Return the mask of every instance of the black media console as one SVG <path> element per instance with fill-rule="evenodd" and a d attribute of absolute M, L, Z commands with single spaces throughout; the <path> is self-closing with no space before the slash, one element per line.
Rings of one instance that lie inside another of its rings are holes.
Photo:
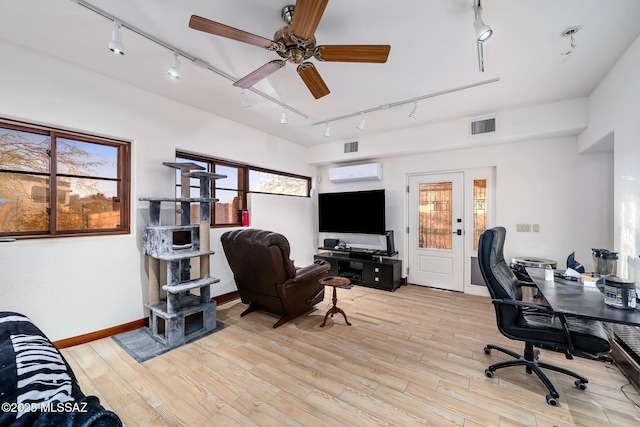
<path fill-rule="evenodd" d="M 397 259 L 391 259 L 379 251 L 350 249 L 345 251 L 332 250 L 329 252 L 322 252 L 314 256 L 314 259 L 319 259 L 327 261 L 331 264 L 331 269 L 326 273 L 330 276 L 339 276 L 349 278 L 353 284 L 374 288 L 390 291 L 397 289 L 401 284 L 402 261 Z"/>

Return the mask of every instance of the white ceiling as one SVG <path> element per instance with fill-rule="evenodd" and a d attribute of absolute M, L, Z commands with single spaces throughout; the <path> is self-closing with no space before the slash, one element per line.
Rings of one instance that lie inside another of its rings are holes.
<path fill-rule="evenodd" d="M 124 56 L 113 55 L 107 47 L 111 37 L 112 21 L 71 0 L 0 0 L 0 38 L 62 59 L 82 67 L 280 137 L 308 146 L 330 142 L 357 140 L 368 135 L 464 117 L 482 117 L 502 110 L 588 96 L 626 49 L 640 34 L 640 0 L 483 0 L 484 21 L 494 29 L 494 36 L 485 45 L 485 72 L 479 72 L 473 25 L 474 17 L 473 0 L 330 0 L 315 35 L 318 44 L 390 44 L 389 60 L 383 64 L 313 62 L 332 93 L 316 101 L 290 64 L 253 87 L 309 117 L 288 113 L 288 125 L 279 124 L 282 107 L 252 92 L 246 92 L 253 106 L 241 109 L 240 89 L 232 86 L 232 82 L 181 57 L 182 78 L 175 82 L 166 75 L 173 53 L 123 27 Z M 86 0 L 90 4 L 192 57 L 197 57 L 236 79 L 280 56 L 261 48 L 197 31 L 187 27 L 192 13 L 269 39 L 284 23 L 280 16 L 281 8 L 295 0 Z M 498 78 L 497 82 L 421 100 L 417 120 L 408 119 L 413 103 L 368 113 L 365 130 L 356 129 L 359 116 L 331 123 L 331 137 L 323 137 L 325 120 L 487 81 Z M 570 39 L 560 35 L 567 27 L 582 26 L 575 38 L 577 46 L 571 55 L 560 55 L 570 49 Z M 4 58 L 3 66 L 9 66 L 11 58 Z"/>

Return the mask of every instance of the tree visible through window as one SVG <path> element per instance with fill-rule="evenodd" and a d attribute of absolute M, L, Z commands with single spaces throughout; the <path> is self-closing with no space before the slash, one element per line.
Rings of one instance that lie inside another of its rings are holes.
<path fill-rule="evenodd" d="M 67 132 L 49 128 L 0 121 L 0 235 L 11 236 L 96 234 L 129 232 L 129 210 L 128 206 L 129 178 L 129 143 Z"/>

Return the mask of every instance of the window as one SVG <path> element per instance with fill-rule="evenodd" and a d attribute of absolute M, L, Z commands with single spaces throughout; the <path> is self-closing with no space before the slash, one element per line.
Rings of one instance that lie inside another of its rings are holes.
<path fill-rule="evenodd" d="M 453 186 L 452 182 L 443 182 L 439 183 L 423 183 L 419 185 L 419 247 L 426 249 L 437 249 L 452 250 L 452 215 L 451 211 L 452 203 L 452 192 Z"/>
<path fill-rule="evenodd" d="M 473 219 L 474 241 L 474 251 L 477 251 L 479 238 L 482 233 L 486 230 L 487 218 L 486 219 L 487 203 L 487 179 L 479 179 L 473 181 Z"/>
<path fill-rule="evenodd" d="M 0 236 L 62 236 L 96 234 L 117 234 L 129 232 L 130 144 L 126 142 L 23 123 L 0 120 Z"/>
<path fill-rule="evenodd" d="M 247 207 L 247 193 L 276 194 L 303 197 L 309 197 L 311 184 L 311 178 L 277 171 L 260 168 L 192 154 L 177 152 L 176 157 L 176 162 L 191 162 L 203 167 L 209 172 L 225 175 L 227 178 L 212 180 L 212 196 L 219 200 L 212 205 L 211 226 L 237 226 L 241 224 L 240 212 Z M 189 194 L 193 197 L 199 197 L 199 180 L 191 177 Z M 176 174 L 176 197 L 181 197 L 183 191 L 179 169 Z M 192 223 L 199 223 L 199 214 L 191 211 Z"/>

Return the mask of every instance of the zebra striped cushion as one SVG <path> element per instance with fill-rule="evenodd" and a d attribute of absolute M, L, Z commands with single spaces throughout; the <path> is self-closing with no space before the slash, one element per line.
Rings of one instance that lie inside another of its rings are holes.
<path fill-rule="evenodd" d="M 30 319 L 20 314 L 11 312 L 0 312 L 0 426 L 59 426 L 63 427 L 82 426 L 122 426 L 117 415 L 103 408 L 97 397 L 83 394 L 71 369 L 61 354 L 37 326 L 33 324 Z"/>

